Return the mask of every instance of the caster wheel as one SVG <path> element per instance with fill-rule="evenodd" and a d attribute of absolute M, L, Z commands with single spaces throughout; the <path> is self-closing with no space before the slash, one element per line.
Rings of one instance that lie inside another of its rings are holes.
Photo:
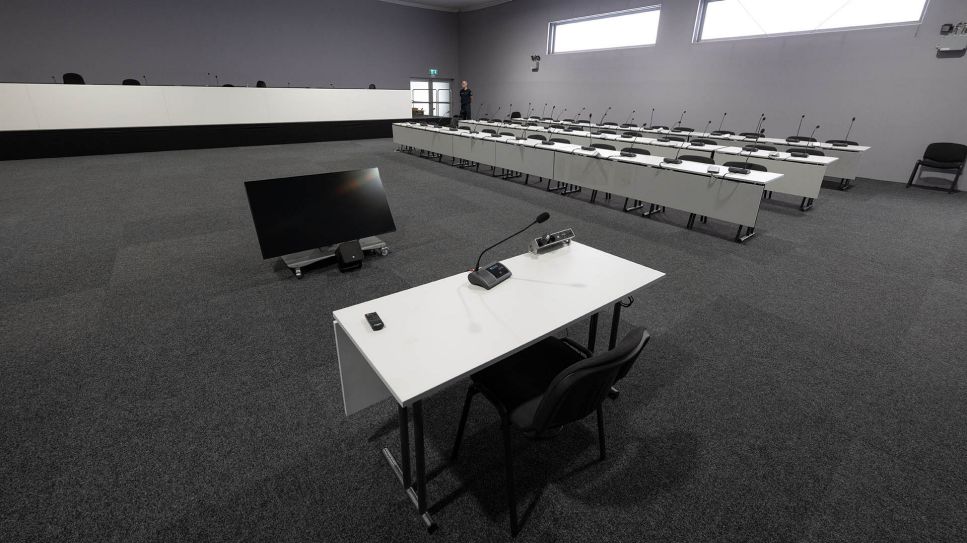
<path fill-rule="evenodd" d="M 389 250 L 388 247 L 382 247 L 379 252 L 381 256 L 386 256 L 389 254 Z"/>

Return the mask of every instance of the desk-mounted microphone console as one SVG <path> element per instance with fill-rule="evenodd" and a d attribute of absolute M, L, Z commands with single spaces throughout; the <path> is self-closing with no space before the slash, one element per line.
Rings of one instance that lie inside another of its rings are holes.
<path fill-rule="evenodd" d="M 529 251 L 534 254 L 540 254 L 548 252 L 561 247 L 569 243 L 575 236 L 572 229 L 566 229 L 561 231 L 545 235 L 534 239 L 530 244 Z"/>

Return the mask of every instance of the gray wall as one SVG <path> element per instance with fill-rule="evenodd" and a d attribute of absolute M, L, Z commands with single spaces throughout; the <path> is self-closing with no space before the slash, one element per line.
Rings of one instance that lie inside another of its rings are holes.
<path fill-rule="evenodd" d="M 637 122 L 647 122 L 651 106 L 657 108 L 655 123 L 672 124 L 687 107 L 687 125 L 701 129 L 710 118 L 716 126 L 723 112 L 729 112 L 727 128 L 739 131 L 752 130 L 759 112 L 767 113 L 767 136 L 785 137 L 794 133 L 800 115 L 805 112 L 810 129 L 820 123 L 820 139 L 843 138 L 852 115 L 859 117 L 851 138 L 874 147 L 864 158 L 859 171 L 863 177 L 903 182 L 927 143 L 934 141 L 967 141 L 967 58 L 936 59 L 935 50 L 941 23 L 967 20 L 967 3 L 963 0 L 931 0 L 924 25 L 779 38 L 766 38 L 692 44 L 698 0 L 664 0 L 656 47 L 556 55 L 546 55 L 547 26 L 550 21 L 655 4 L 647 1 L 517 0 L 496 7 L 460 14 L 460 76 L 470 80 L 477 103 L 515 103 L 515 110 L 525 111 L 527 102 L 565 104 L 573 111 L 587 105 L 597 119 L 608 105 L 614 105 L 610 119 L 622 121 L 632 109 L 638 109 Z M 531 72 L 530 54 L 542 55 L 540 73 Z"/>
<path fill-rule="evenodd" d="M 208 84 L 208 72 L 217 73 L 222 83 L 253 86 L 259 78 L 274 86 L 309 86 L 364 87 L 372 82 L 381 88 L 409 88 L 409 77 L 423 75 L 431 66 L 440 69 L 441 76 L 456 75 L 458 55 L 457 15 L 368 0 L 287 0 L 280 3 L 262 0 L 222 0 L 191 2 L 180 0 L 3 0 L 0 19 L 0 82 L 48 82 L 66 72 L 80 72 L 89 83 L 117 84 L 124 78 L 146 75 L 151 84 Z"/>

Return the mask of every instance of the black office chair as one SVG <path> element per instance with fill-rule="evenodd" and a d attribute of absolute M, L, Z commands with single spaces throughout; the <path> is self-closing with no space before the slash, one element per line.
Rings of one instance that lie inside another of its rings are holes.
<path fill-rule="evenodd" d="M 137 86 L 141 84 L 139 80 L 131 78 L 127 78 L 122 81 L 122 85 L 130 85 Z"/>
<path fill-rule="evenodd" d="M 754 147 L 761 151 L 766 151 L 773 152 L 777 151 L 777 148 L 773 146 L 760 144 L 755 144 Z"/>
<path fill-rule="evenodd" d="M 561 138 L 550 138 L 549 142 L 550 141 L 556 143 L 567 144 L 571 144 L 571 142 L 569 139 Z"/>
<path fill-rule="evenodd" d="M 86 83 L 83 78 L 80 74 L 74 73 L 66 73 L 62 75 L 63 84 L 75 84 L 82 85 Z"/>
<path fill-rule="evenodd" d="M 491 134 L 489 135 L 496 136 L 498 134 L 496 130 L 491 128 L 486 128 L 482 130 L 481 131 L 481 132 Z"/>
<path fill-rule="evenodd" d="M 620 152 L 631 153 L 638 155 L 650 155 L 650 152 L 648 150 L 635 148 L 632 147 L 622 148 Z"/>
<path fill-rule="evenodd" d="M 223 84 L 222 87 L 234 87 L 234 85 L 232 84 Z"/>
<path fill-rule="evenodd" d="M 715 161 L 711 158 L 699 155 L 682 155 L 678 158 L 684 161 L 714 165 Z"/>
<path fill-rule="evenodd" d="M 515 137 L 516 139 L 516 134 L 515 134 L 508 132 L 500 132 L 499 135 L 502 136 L 506 136 Z"/>
<path fill-rule="evenodd" d="M 804 153 L 813 156 L 825 156 L 824 152 L 818 149 L 812 148 L 806 148 L 792 147 L 788 149 L 788 153 Z"/>
<path fill-rule="evenodd" d="M 844 146 L 853 146 L 860 145 L 856 141 L 836 139 L 830 139 L 826 143 L 835 145 Z"/>
<path fill-rule="evenodd" d="M 552 117 L 544 117 L 540 119 L 543 121 L 552 121 L 556 120 Z"/>
<path fill-rule="evenodd" d="M 597 149 L 609 150 L 613 151 L 617 149 L 613 145 L 602 143 L 592 143 L 590 146 Z"/>
<path fill-rule="evenodd" d="M 650 339 L 648 332 L 643 328 L 636 328 L 623 338 L 613 350 L 595 355 L 571 339 L 547 338 L 471 376 L 472 383 L 468 389 L 451 457 L 456 461 L 473 398 L 479 392 L 495 407 L 500 418 L 504 444 L 506 485 L 512 536 L 519 532 L 514 484 L 511 427 L 515 428 L 528 437 L 540 439 L 554 436 L 566 425 L 581 421 L 596 411 L 600 461 L 606 458 L 604 429 L 603 402 L 615 381 L 629 371 Z"/>
<path fill-rule="evenodd" d="M 672 128 L 671 132 L 692 132 L 695 130 L 692 128 L 680 126 L 678 127 Z"/>
<path fill-rule="evenodd" d="M 690 143 L 695 144 L 697 143 L 705 145 L 716 145 L 718 144 L 714 140 L 702 138 L 694 138 L 690 140 Z"/>
<path fill-rule="evenodd" d="M 734 131 L 722 130 L 717 130 L 712 132 L 711 133 L 712 136 L 729 136 L 734 135 Z"/>
<path fill-rule="evenodd" d="M 819 141 L 815 137 L 801 136 L 795 136 L 787 138 L 786 137 L 786 141 L 791 143 L 800 142 L 806 142 L 813 143 Z"/>
<path fill-rule="evenodd" d="M 728 168 L 733 167 L 739 168 L 743 168 L 754 171 L 769 172 L 766 166 L 756 163 L 751 162 L 747 163 L 742 161 L 730 161 L 725 163 L 721 166 Z"/>
<path fill-rule="evenodd" d="M 583 119 L 576 121 L 576 124 L 591 124 L 591 121 L 588 119 Z"/>
<path fill-rule="evenodd" d="M 531 139 L 541 141 L 546 141 L 546 140 L 545 136 L 537 134 L 531 134 L 527 136 L 527 139 Z"/>
<path fill-rule="evenodd" d="M 922 174 L 921 168 L 925 167 L 937 170 L 955 172 L 955 176 L 947 192 L 951 193 L 955 192 L 958 181 L 964 169 L 967 158 L 967 145 L 946 142 L 930 143 L 926 149 L 922 158 L 917 160 L 906 187 L 917 186 L 924 188 L 933 188 L 922 185 L 914 185 L 914 181 L 919 178 L 918 171 Z"/>
<path fill-rule="evenodd" d="M 258 80 L 256 84 L 256 88 L 267 88 L 267 86 L 266 82 L 262 80 Z M 374 84 L 370 84 L 369 88 L 371 89 L 375 89 L 375 85 Z"/>

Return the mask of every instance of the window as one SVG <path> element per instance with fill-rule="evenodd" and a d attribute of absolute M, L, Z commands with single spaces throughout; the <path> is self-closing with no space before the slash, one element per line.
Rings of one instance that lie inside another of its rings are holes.
<path fill-rule="evenodd" d="M 646 46 L 656 44 L 660 14 L 660 5 L 549 23 L 548 54 Z"/>
<path fill-rule="evenodd" d="M 925 10 L 927 0 L 703 0 L 698 23 L 697 41 L 748 37 L 820 32 L 841 29 L 860 28 L 904 24 L 919 23 Z"/>

